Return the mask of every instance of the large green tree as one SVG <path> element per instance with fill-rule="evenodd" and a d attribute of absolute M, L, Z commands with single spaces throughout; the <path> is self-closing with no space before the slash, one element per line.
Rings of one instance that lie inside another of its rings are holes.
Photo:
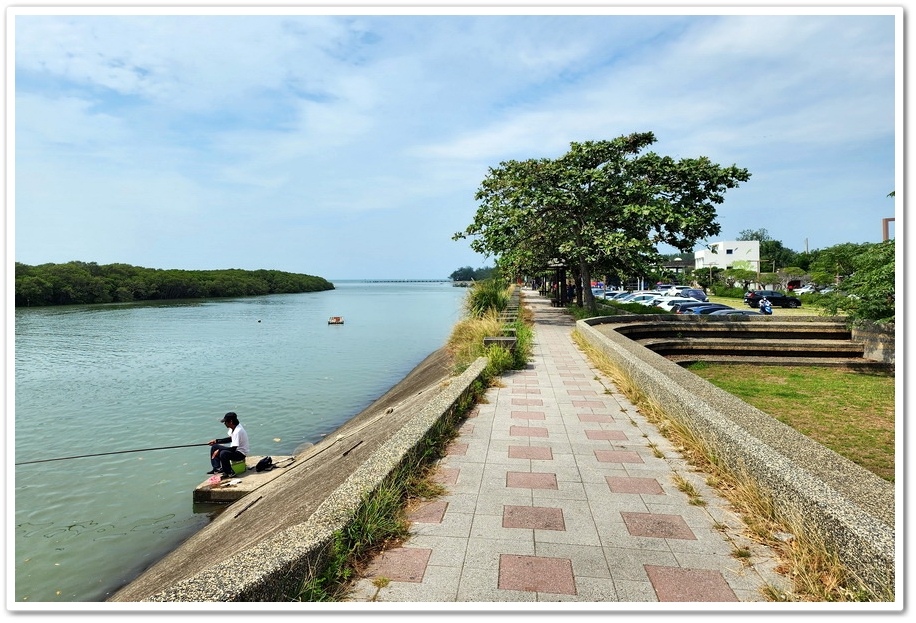
<path fill-rule="evenodd" d="M 667 244 L 683 252 L 691 251 L 698 240 L 720 233 L 715 207 L 724 201 L 724 192 L 751 177 L 747 170 L 735 166 L 723 167 L 704 157 L 676 159 L 645 150 L 657 140 L 652 132 L 624 135 L 611 140 L 571 143 L 569 152 L 556 159 L 509 160 L 490 170 L 474 197 L 480 203 L 473 222 L 454 239 L 472 238 L 471 249 L 495 257 L 504 274 L 541 271 L 557 258 L 579 277 L 586 303 L 595 307 L 589 284 L 595 269 L 623 268 L 628 272 L 644 272 L 659 262 L 658 244 Z"/>
<path fill-rule="evenodd" d="M 844 244 L 826 249 L 825 254 L 830 266 L 836 266 L 848 261 L 848 265 L 840 269 L 848 275 L 841 282 L 837 291 L 817 299 L 815 302 L 829 313 L 836 313 L 842 309 L 854 323 L 869 321 L 884 323 L 892 323 L 895 319 L 896 276 L 895 265 L 895 240 L 891 239 L 880 243 L 865 243 L 860 245 Z"/>

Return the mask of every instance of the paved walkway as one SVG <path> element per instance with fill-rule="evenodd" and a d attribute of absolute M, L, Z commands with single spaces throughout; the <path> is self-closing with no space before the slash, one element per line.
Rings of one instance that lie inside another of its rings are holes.
<path fill-rule="evenodd" d="M 524 302 L 535 314 L 534 356 L 527 369 L 503 375 L 502 386 L 489 389 L 483 402 L 475 407 L 438 467 L 438 477 L 449 493 L 416 509 L 408 542 L 377 557 L 351 593 L 349 601 L 410 602 L 766 602 L 762 589 L 768 585 L 786 588 L 786 579 L 774 573 L 771 552 L 741 537 L 741 522 L 705 483 L 703 474 L 694 473 L 671 446 L 606 377 L 597 372 L 572 341 L 573 319 L 535 292 L 523 290 Z M 692 484 L 706 503 L 696 506 L 677 485 L 676 474 Z M 752 554 L 748 562 L 733 553 L 746 546 Z"/>

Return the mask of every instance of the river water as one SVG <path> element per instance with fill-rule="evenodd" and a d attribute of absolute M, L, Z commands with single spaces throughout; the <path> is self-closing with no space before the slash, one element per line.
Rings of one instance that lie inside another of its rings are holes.
<path fill-rule="evenodd" d="M 15 418 L 7 417 L 7 491 L 14 490 L 15 535 L 15 584 L 7 587 L 16 602 L 100 602 L 212 519 L 215 508 L 192 504 L 192 492 L 210 469 L 206 447 L 156 449 L 179 445 L 202 444 L 227 432 L 219 420 L 226 411 L 235 411 L 249 434 L 253 455 L 288 455 L 315 443 L 372 403 L 433 351 L 443 346 L 460 318 L 466 290 L 443 283 L 380 283 L 337 281 L 333 291 L 233 299 L 20 309 L 15 310 Z M 344 325 L 329 325 L 329 316 L 343 316 Z"/>

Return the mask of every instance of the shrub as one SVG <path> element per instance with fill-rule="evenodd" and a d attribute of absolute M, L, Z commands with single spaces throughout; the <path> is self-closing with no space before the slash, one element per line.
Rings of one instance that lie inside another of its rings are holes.
<path fill-rule="evenodd" d="M 512 290 L 501 279 L 490 279 L 484 281 L 476 282 L 469 290 L 465 303 L 466 312 L 472 317 L 482 317 L 492 311 L 501 312 L 508 306 Z"/>

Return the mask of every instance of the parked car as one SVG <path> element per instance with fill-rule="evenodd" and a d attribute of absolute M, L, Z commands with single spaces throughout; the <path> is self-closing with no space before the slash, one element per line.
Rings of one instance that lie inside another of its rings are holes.
<path fill-rule="evenodd" d="M 743 315 L 747 316 L 756 315 L 764 315 L 759 312 L 748 309 L 718 309 L 720 310 L 715 310 L 709 313 L 709 315 L 714 316 L 726 316 Z"/>
<path fill-rule="evenodd" d="M 655 291 L 640 290 L 642 291 L 637 291 L 631 292 L 617 300 L 618 302 L 625 303 L 635 302 L 633 299 L 640 296 L 649 295 L 652 297 L 660 295 L 660 292 Z"/>
<path fill-rule="evenodd" d="M 682 292 L 685 290 L 691 289 L 691 287 L 686 285 L 673 285 L 666 287 L 658 287 L 659 291 L 663 292 L 666 296 L 683 296 Z"/>
<path fill-rule="evenodd" d="M 703 305 L 693 306 L 686 309 L 681 313 L 688 315 L 692 314 L 703 315 L 709 314 L 715 311 L 724 309 L 728 310 L 733 308 L 727 305 L 721 304 L 705 304 Z"/>
<path fill-rule="evenodd" d="M 818 288 L 811 284 L 807 285 L 797 289 L 793 290 L 792 294 L 794 295 L 809 294 L 818 292 Z"/>
<path fill-rule="evenodd" d="M 698 302 L 694 299 L 685 297 L 663 296 L 656 306 L 660 308 L 673 313 L 674 311 L 673 306 L 677 305 L 681 303 Z"/>
<path fill-rule="evenodd" d="M 621 291 L 609 291 L 605 292 L 604 297 L 607 300 L 613 300 L 617 301 L 624 297 L 629 296 L 631 293 L 622 289 Z"/>
<path fill-rule="evenodd" d="M 701 289 L 695 288 L 687 288 L 681 292 L 680 296 L 692 298 L 704 302 L 708 302 L 708 297 L 705 292 Z"/>
<path fill-rule="evenodd" d="M 744 297 L 744 301 L 749 307 L 758 308 L 761 298 L 766 297 L 773 306 L 796 308 L 801 306 L 801 302 L 798 298 L 773 290 L 761 290 L 753 291 L 747 291 Z"/>
<path fill-rule="evenodd" d="M 692 301 L 679 303 L 672 307 L 672 312 L 680 314 L 693 307 L 713 305 L 711 303 L 702 301 L 694 300 L 690 300 Z"/>
<path fill-rule="evenodd" d="M 620 299 L 620 302 L 625 303 L 645 303 L 653 300 L 658 296 L 660 296 L 659 293 L 634 293 L 633 295 Z"/>

